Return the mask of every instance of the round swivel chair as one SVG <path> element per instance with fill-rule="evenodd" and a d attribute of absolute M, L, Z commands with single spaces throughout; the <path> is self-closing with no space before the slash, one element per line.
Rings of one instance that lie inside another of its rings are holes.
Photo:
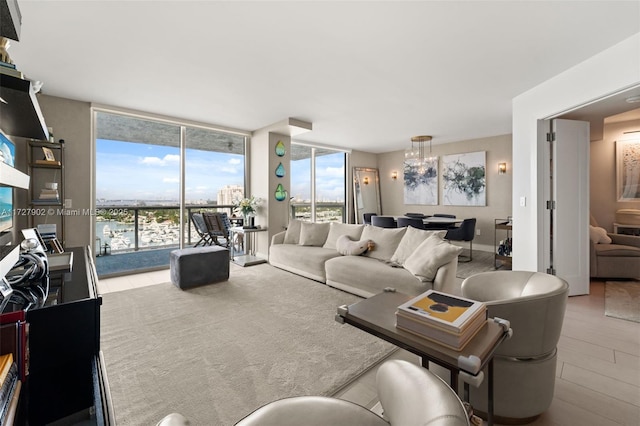
<path fill-rule="evenodd" d="M 556 372 L 557 344 L 561 333 L 569 287 L 566 281 L 556 276 L 539 272 L 517 271 L 494 271 L 472 275 L 462 282 L 462 296 L 487 303 L 488 318 L 497 317 L 509 320 L 514 335 L 498 347 L 494 356 L 494 414 L 497 423 L 518 424 L 530 422 L 548 409 L 553 399 Z M 475 411 L 487 415 L 487 379 L 477 389 L 472 387 L 470 391 L 470 401 Z"/>

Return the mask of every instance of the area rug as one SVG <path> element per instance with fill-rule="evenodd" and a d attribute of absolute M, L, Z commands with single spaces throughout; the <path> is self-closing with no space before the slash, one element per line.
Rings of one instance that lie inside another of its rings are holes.
<path fill-rule="evenodd" d="M 490 252 L 486 252 L 474 249 L 472 257 L 473 260 L 469 262 L 458 262 L 457 272 L 456 276 L 463 279 L 475 274 L 495 270 L 495 260 L 494 253 Z"/>
<path fill-rule="evenodd" d="M 298 395 L 330 395 L 395 350 L 394 346 L 349 325 L 341 325 L 334 320 L 337 306 L 362 300 L 357 297 L 264 264 L 246 268 L 232 267 L 230 281 L 181 291 L 169 283 L 103 295 L 101 339 L 117 425 L 153 425 L 170 412 L 181 412 L 195 425 L 231 425 L 256 408 L 275 399 Z"/>
<path fill-rule="evenodd" d="M 640 281 L 607 281 L 605 284 L 605 315 L 611 317 L 637 322 L 640 322 Z"/>

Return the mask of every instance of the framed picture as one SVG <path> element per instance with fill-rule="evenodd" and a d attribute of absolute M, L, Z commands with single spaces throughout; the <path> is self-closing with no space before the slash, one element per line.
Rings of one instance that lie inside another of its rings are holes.
<path fill-rule="evenodd" d="M 404 205 L 438 205 L 438 157 L 431 157 L 422 161 L 413 159 L 405 159 L 404 164 Z"/>
<path fill-rule="evenodd" d="M 486 151 L 481 152 L 463 153 L 443 156 L 442 178 L 443 182 L 443 205 L 462 206 L 486 206 Z"/>
<path fill-rule="evenodd" d="M 45 158 L 46 161 L 56 161 L 53 151 L 49 148 L 45 147 L 42 147 L 42 148 Z"/>
<path fill-rule="evenodd" d="M 618 201 L 640 201 L 640 139 L 626 140 L 616 141 L 616 177 Z"/>

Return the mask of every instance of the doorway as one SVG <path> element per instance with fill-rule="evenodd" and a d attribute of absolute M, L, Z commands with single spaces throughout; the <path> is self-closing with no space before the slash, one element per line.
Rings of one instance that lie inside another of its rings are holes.
<path fill-rule="evenodd" d="M 626 101 L 638 97 L 640 101 L 640 86 L 636 86 L 558 115 L 551 118 L 558 119 L 577 120 L 589 122 L 590 128 L 588 155 L 589 161 L 584 166 L 588 169 L 589 189 L 587 204 L 582 203 L 580 209 L 575 213 L 588 222 L 591 214 L 601 226 L 609 232 L 613 232 L 613 223 L 615 219 L 615 211 L 621 208 L 640 208 L 640 202 L 618 202 L 616 192 L 616 172 L 615 143 L 627 134 L 635 131 L 640 137 L 640 103 Z M 574 247 L 570 253 L 581 253 L 577 263 L 589 264 L 589 251 Z M 549 243 L 543 243 L 546 260 L 551 256 Z M 540 213 L 544 218 L 546 206 L 540 203 Z M 583 238 L 588 246 L 588 235 Z M 588 290 L 588 276 L 586 280 Z M 589 232 L 587 226 L 585 232 Z"/>

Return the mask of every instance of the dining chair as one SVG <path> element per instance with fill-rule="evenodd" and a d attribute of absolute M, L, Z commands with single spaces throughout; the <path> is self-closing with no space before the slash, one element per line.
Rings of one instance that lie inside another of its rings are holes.
<path fill-rule="evenodd" d="M 371 219 L 371 225 L 386 228 L 396 228 L 396 223 L 395 219 L 391 216 L 372 216 Z"/>
<path fill-rule="evenodd" d="M 409 217 L 420 218 L 424 218 L 428 216 L 422 213 L 414 213 L 408 212 L 410 213 L 405 213 L 405 215 L 403 216 Z"/>
<path fill-rule="evenodd" d="M 372 216 L 377 216 L 377 213 L 364 213 L 363 216 L 363 223 L 366 224 L 371 224 L 371 220 Z"/>
<path fill-rule="evenodd" d="M 411 226 L 418 229 L 425 229 L 424 223 L 422 218 L 414 217 L 399 217 L 397 220 L 397 227 L 399 228 L 404 227 Z"/>
<path fill-rule="evenodd" d="M 472 259 L 472 243 L 475 234 L 476 218 L 471 218 L 469 219 L 464 219 L 459 227 L 451 228 L 448 229 L 446 234 L 445 239 L 452 241 L 469 241 L 469 254 L 468 258 L 465 256 L 459 255 L 459 262 L 470 262 Z M 460 260 L 461 258 L 466 260 Z"/>

